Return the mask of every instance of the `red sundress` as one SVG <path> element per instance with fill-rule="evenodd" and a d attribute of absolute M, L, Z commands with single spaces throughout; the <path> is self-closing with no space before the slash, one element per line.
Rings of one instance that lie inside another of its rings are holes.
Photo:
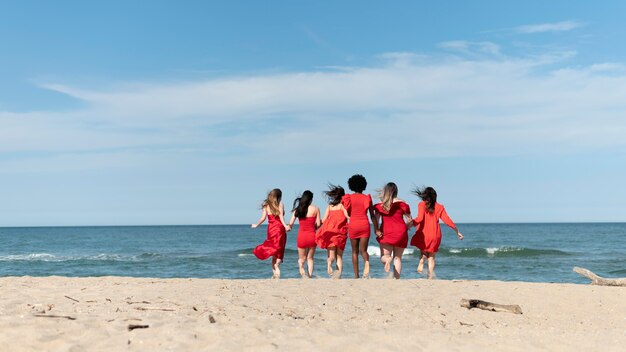
<path fill-rule="evenodd" d="M 286 241 L 286 231 L 279 217 L 274 215 L 268 215 L 267 239 L 253 250 L 254 255 L 260 260 L 264 260 L 270 257 L 274 256 L 282 260 L 284 256 Z"/>

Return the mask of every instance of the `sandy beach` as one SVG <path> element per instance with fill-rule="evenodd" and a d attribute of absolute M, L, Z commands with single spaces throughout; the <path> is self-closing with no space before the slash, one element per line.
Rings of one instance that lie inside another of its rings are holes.
<path fill-rule="evenodd" d="M 49 277 L 9 277 L 0 279 L 0 346 L 7 351 L 45 350 L 50 351 L 129 351 L 246 350 L 264 351 L 283 350 L 328 350 L 338 348 L 349 351 L 424 350 L 476 351 L 487 349 L 505 351 L 549 350 L 556 351 L 587 349 L 621 351 L 626 345 L 626 288 L 583 285 L 488 281 L 366 280 L 291 279 L 283 280 L 160 279 L 115 277 L 83 278 Z M 523 311 L 522 315 L 462 308 L 459 303 L 462 298 L 480 299 L 502 304 L 519 304 Z M 144 326 L 129 331 L 130 324 Z"/>

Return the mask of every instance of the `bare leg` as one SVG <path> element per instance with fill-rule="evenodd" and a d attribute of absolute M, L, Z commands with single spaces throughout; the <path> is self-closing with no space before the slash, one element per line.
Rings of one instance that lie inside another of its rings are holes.
<path fill-rule="evenodd" d="M 401 274 L 402 268 L 402 256 L 404 249 L 399 247 L 394 247 L 393 251 L 394 271 L 394 278 L 399 279 Z"/>
<path fill-rule="evenodd" d="M 339 279 L 341 278 L 343 266 L 343 261 L 342 256 L 344 251 L 338 248 L 337 249 L 337 255 L 336 259 L 337 265 L 337 272 L 334 278 Z"/>
<path fill-rule="evenodd" d="M 350 239 L 351 246 L 352 250 L 351 255 L 352 253 L 352 261 L 354 272 L 354 276 L 355 278 L 359 278 L 359 259 L 358 261 L 359 241 L 361 239 Z"/>
<path fill-rule="evenodd" d="M 367 251 L 368 247 L 369 237 L 365 238 L 360 239 L 359 244 L 359 251 L 364 261 L 364 265 L 363 278 L 369 278 L 370 263 L 369 262 L 369 255 Z"/>
<path fill-rule="evenodd" d="M 276 261 L 275 267 L 276 277 L 278 279 L 280 279 L 281 275 L 280 266 L 282 262 L 282 259 L 277 258 Z"/>
<path fill-rule="evenodd" d="M 435 268 L 435 253 L 429 253 L 428 258 L 428 279 L 436 279 L 434 270 Z"/>
<path fill-rule="evenodd" d="M 421 274 L 423 271 L 424 262 L 426 258 L 426 253 L 420 250 L 420 259 L 419 263 L 417 267 L 417 272 Z"/>
<path fill-rule="evenodd" d="M 307 249 L 305 248 L 298 248 L 298 264 L 299 272 L 302 278 L 304 278 L 306 274 L 304 268 L 304 264 L 306 260 L 306 253 Z"/>
<path fill-rule="evenodd" d="M 385 272 L 390 272 L 390 267 L 392 259 L 391 255 L 393 247 L 388 245 L 382 244 L 380 245 L 381 251 L 381 262 L 384 264 L 384 268 Z"/>
<path fill-rule="evenodd" d="M 314 266 L 314 256 L 316 249 L 316 247 L 312 247 L 307 249 L 308 250 L 307 255 L 308 277 L 311 278 L 313 274 Z"/>
<path fill-rule="evenodd" d="M 328 251 L 327 266 L 328 275 L 332 277 L 333 273 L 333 269 L 332 267 L 334 262 L 336 258 L 336 247 L 330 247 L 326 250 Z"/>

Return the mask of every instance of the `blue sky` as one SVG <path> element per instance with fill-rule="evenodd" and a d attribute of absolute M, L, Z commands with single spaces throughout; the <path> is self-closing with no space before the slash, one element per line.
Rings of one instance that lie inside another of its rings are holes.
<path fill-rule="evenodd" d="M 374 1 L 309 2 L 285 1 L 104 1 L 1 1 L 0 14 L 0 226 L 176 224 L 222 224 L 255 222 L 259 214 L 258 205 L 270 188 L 281 187 L 287 208 L 298 193 L 310 188 L 319 207 L 324 205 L 321 193 L 328 182 L 343 184 L 355 172 L 368 178 L 370 192 L 393 180 L 414 210 L 418 200 L 408 192 L 415 185 L 434 185 L 453 219 L 460 222 L 626 221 L 626 98 L 626 48 L 622 43 L 626 28 L 622 18 L 625 2 L 528 1 L 516 3 L 497 1 L 382 2 Z"/>

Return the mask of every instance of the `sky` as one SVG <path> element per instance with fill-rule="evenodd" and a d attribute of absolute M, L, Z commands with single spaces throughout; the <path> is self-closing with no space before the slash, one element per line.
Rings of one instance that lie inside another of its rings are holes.
<path fill-rule="evenodd" d="M 391 181 L 399 185 L 399 194 L 416 212 L 418 199 L 409 192 L 415 186 L 433 186 L 455 222 L 626 222 L 626 89 L 625 2 L 521 1 L 242 1 L 0 1 L 0 9 L 0 226 L 162 225 L 167 224 L 248 224 L 258 220 L 260 204 L 271 188 L 281 188 L 286 209 L 290 210 L 294 198 L 307 188 L 315 194 L 314 203 L 325 208 L 323 193 L 329 183 L 347 186 L 347 179 L 356 172 L 366 176 L 370 194 Z"/>

